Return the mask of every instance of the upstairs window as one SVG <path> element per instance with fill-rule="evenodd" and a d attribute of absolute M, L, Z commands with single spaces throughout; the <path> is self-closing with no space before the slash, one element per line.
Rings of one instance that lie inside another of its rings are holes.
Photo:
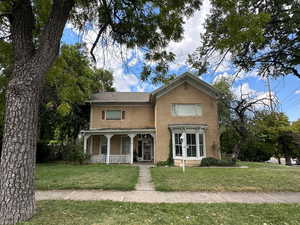
<path fill-rule="evenodd" d="M 172 107 L 172 112 L 173 116 L 201 116 L 202 114 L 202 109 L 201 104 L 173 104 Z"/>
<path fill-rule="evenodd" d="M 122 118 L 122 111 L 120 110 L 107 110 L 106 113 L 106 120 L 121 120 Z"/>

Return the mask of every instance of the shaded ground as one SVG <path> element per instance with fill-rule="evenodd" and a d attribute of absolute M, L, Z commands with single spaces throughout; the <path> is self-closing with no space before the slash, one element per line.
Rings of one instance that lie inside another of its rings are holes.
<path fill-rule="evenodd" d="M 249 163 L 238 163 L 250 167 L 248 168 L 187 168 L 185 173 L 183 173 L 181 168 L 177 168 L 173 167 L 169 168 L 163 167 L 152 168 L 151 171 L 152 177 L 156 190 L 161 191 L 204 191 L 221 192 L 225 191 L 244 192 L 282 192 L 286 191 L 291 192 L 300 192 L 300 167 L 290 167 L 267 163 Z"/>
<path fill-rule="evenodd" d="M 280 225 L 296 225 L 300 224 L 300 204 L 239 204 L 235 203 L 217 204 L 159 204 L 127 203 L 104 201 L 93 201 L 89 202 L 75 201 L 39 201 L 37 213 L 30 222 L 22 223 L 18 225 L 56 225 L 60 224 L 69 225 L 98 225 L 102 224 L 109 225 L 123 224 L 138 225 L 159 225 L 164 224 L 183 225 L 221 225 L 269 225 L 273 224 Z"/>
<path fill-rule="evenodd" d="M 138 176 L 138 168 L 133 166 L 127 165 L 102 165 L 98 164 L 90 165 L 76 165 L 64 164 L 53 163 L 49 164 L 37 164 L 36 184 L 38 190 L 48 190 L 77 189 L 94 189 L 117 190 L 134 190 L 135 185 L 137 184 Z"/>

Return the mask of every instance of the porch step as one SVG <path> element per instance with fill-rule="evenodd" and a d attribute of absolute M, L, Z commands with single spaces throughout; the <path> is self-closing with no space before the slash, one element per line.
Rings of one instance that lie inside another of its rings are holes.
<path fill-rule="evenodd" d="M 152 182 L 150 170 L 150 167 L 153 165 L 138 165 L 139 169 L 139 177 L 138 182 L 135 188 L 138 191 L 153 191 L 155 190 L 154 186 Z"/>

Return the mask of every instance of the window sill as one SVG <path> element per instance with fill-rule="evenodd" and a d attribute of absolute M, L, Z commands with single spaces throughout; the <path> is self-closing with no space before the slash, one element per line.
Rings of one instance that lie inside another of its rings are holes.
<path fill-rule="evenodd" d="M 201 157 L 188 157 L 184 159 L 186 160 L 203 160 L 201 159 L 205 158 L 205 156 Z M 181 157 L 173 157 L 174 160 L 183 160 L 183 158 Z"/>

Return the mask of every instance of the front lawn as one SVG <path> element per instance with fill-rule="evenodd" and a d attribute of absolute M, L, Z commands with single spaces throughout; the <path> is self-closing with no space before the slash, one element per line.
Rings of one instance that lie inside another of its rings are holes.
<path fill-rule="evenodd" d="M 37 203 L 38 208 L 37 213 L 30 221 L 18 224 L 21 225 L 97 225 L 103 224 L 108 225 L 141 225 L 159 225 L 163 224 L 182 225 L 182 224 L 189 225 L 255 225 L 300 225 L 300 204 L 244 204 L 234 203 L 194 204 L 157 204 L 135 203 L 116 202 L 106 201 L 41 201 Z"/>
<path fill-rule="evenodd" d="M 54 163 L 50 164 L 38 164 L 36 172 L 36 181 L 37 189 L 41 190 L 64 189 L 101 189 L 124 190 L 133 190 L 137 182 L 138 176 L 138 168 L 133 166 L 125 165 L 102 165 L 98 164 L 88 165 L 75 165 Z"/>
<path fill-rule="evenodd" d="M 162 167 L 152 168 L 151 171 L 153 181 L 157 190 L 162 191 L 243 191 L 264 192 L 285 191 L 300 192 L 300 167 L 296 167 L 292 168 L 290 167 L 267 163 L 242 163 L 239 164 L 249 166 L 249 168 L 187 168 L 185 173 L 183 173 L 181 168 L 172 167 L 168 168 Z"/>

